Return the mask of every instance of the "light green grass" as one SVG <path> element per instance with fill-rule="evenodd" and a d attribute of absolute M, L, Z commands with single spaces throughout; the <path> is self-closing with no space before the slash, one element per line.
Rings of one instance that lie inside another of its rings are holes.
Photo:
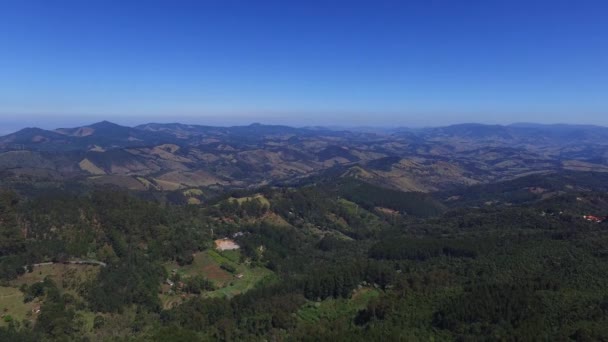
<path fill-rule="evenodd" d="M 207 253 L 212 259 L 220 265 L 225 263 L 233 266 L 237 269 L 239 267 L 241 254 L 239 250 L 227 250 L 223 251 L 213 250 L 209 250 Z"/>
<path fill-rule="evenodd" d="M 332 299 L 327 299 L 321 302 L 309 302 L 302 306 L 302 307 L 297 314 L 300 319 L 305 322 L 312 323 L 322 320 L 333 320 L 342 317 L 354 316 L 358 311 L 364 308 L 369 302 L 372 299 L 379 296 L 378 290 L 368 288 L 364 288 L 356 291 L 350 299 Z"/>
<path fill-rule="evenodd" d="M 260 282 L 272 281 L 276 277 L 273 272 L 265 268 L 256 267 L 254 268 L 244 266 L 242 267 L 237 267 L 237 271 L 236 274 L 241 274 L 244 276 L 240 279 L 236 278 L 232 281 L 227 286 L 214 291 L 208 292 L 205 295 L 209 297 L 232 297 L 236 295 L 244 293 L 254 288 Z"/>
<path fill-rule="evenodd" d="M 203 195 L 203 191 L 199 189 L 195 188 L 191 189 L 188 189 L 184 191 L 183 192 L 184 196 L 190 197 L 191 196 L 201 196 Z"/>
<path fill-rule="evenodd" d="M 24 284 L 30 286 L 35 283 L 40 282 L 48 277 L 54 281 L 57 287 L 77 298 L 81 298 L 75 289 L 81 284 L 97 274 L 100 266 L 53 264 L 52 265 L 35 266 L 32 272 L 27 272 L 11 282 L 9 287 L 0 287 L 0 313 L 4 315 L 10 315 L 14 321 L 20 322 L 25 319 L 34 320 L 37 315 L 31 312 L 33 308 L 40 305 L 40 299 L 36 299 L 28 303 L 23 303 L 24 295 L 18 288 Z M 8 324 L 2 319 L 0 319 L 0 326 L 5 326 Z M 87 318 L 86 313 L 82 314 Z"/>
<path fill-rule="evenodd" d="M 240 261 L 240 255 L 241 257 L 240 251 L 236 250 L 227 250 L 223 251 L 217 252 L 219 254 L 225 259 L 229 260 L 228 261 L 236 266 Z"/>
<path fill-rule="evenodd" d="M 275 276 L 273 272 L 263 267 L 253 267 L 244 263 L 239 263 L 240 257 L 240 251 L 236 250 L 219 252 L 215 250 L 207 250 L 196 254 L 191 265 L 180 266 L 175 263 L 168 263 L 164 265 L 170 274 L 172 270 L 176 269 L 182 279 L 198 275 L 202 275 L 213 282 L 218 289 L 202 293 L 201 296 L 206 297 L 232 297 L 250 290 L 263 281 L 265 282 L 273 280 Z M 180 295 L 176 294 L 172 295 L 166 294 L 162 294 L 160 298 L 165 307 L 172 303 L 181 303 Z M 236 271 L 232 274 L 220 268 L 221 264 L 227 264 L 235 267 Z"/>
<path fill-rule="evenodd" d="M 88 311 L 77 311 L 77 314 L 84 323 L 83 328 L 82 326 L 82 331 L 86 332 L 90 332 L 93 331 L 94 321 L 94 319 L 96 315 L 96 313 Z"/>
<path fill-rule="evenodd" d="M 31 313 L 34 306 L 37 302 L 32 301 L 28 303 L 23 302 L 24 297 L 22 292 L 18 288 L 10 287 L 0 287 L 0 313 L 3 315 L 10 315 L 14 321 L 20 322 L 28 317 L 28 313 Z M 0 326 L 6 326 L 8 325 L 3 318 L 0 321 Z"/>
<path fill-rule="evenodd" d="M 235 198 L 231 198 L 231 200 L 236 200 L 240 205 L 248 200 L 258 199 L 262 205 L 270 206 L 270 203 L 267 198 L 260 194 L 255 194 L 257 195 L 247 197 Z"/>
<path fill-rule="evenodd" d="M 236 262 L 231 261 L 225 254 L 224 256 L 224 252 L 220 252 L 216 250 L 208 250 L 207 253 L 214 261 L 221 265 L 223 263 L 227 263 L 232 265 L 236 267 Z M 233 250 L 233 252 L 239 253 L 241 253 L 236 250 Z"/>
<path fill-rule="evenodd" d="M 61 264 L 57 264 L 38 266 L 34 267 L 32 272 L 27 272 L 11 282 L 11 285 L 18 286 L 25 284 L 30 285 L 34 283 L 43 281 L 47 276 L 55 282 L 58 287 L 62 289 L 74 287 L 78 284 L 84 282 L 97 274 L 100 266 L 85 265 Z"/>

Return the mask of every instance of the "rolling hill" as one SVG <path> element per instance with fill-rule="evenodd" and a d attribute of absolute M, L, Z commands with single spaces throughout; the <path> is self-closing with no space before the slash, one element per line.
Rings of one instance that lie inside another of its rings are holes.
<path fill-rule="evenodd" d="M 130 184 L 131 188 L 154 188 L 162 190 L 214 186 L 237 188 L 255 187 L 280 182 L 292 182 L 312 176 L 340 165 L 353 177 L 381 186 L 406 191 L 439 191 L 447 188 L 507 180 L 539 172 L 566 170 L 608 172 L 608 128 L 592 126 L 516 124 L 507 126 L 472 124 L 413 130 L 369 131 L 351 131 L 255 124 L 245 126 L 219 127 L 173 123 L 169 124 L 150 123 L 134 127 L 126 127 L 105 121 L 81 127 L 62 128 L 51 131 L 34 128 L 27 128 L 0 138 L 0 169 L 17 178 L 25 174 L 34 179 L 39 174 L 53 174 L 55 178 L 104 181 L 121 185 Z"/>

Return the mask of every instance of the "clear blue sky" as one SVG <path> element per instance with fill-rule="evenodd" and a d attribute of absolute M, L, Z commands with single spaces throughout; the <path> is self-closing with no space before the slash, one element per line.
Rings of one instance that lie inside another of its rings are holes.
<path fill-rule="evenodd" d="M 401 1 L 311 0 L 255 1 L 202 0 L 194 1 L 4 0 L 0 2 L 0 121 L 3 125 L 58 126 L 108 119 L 124 123 L 139 123 L 147 121 L 182 121 L 217 124 L 261 122 L 293 124 L 392 125 L 419 126 L 467 122 L 506 123 L 522 121 L 584 123 L 608 125 L 608 1 L 560 0 Z"/>

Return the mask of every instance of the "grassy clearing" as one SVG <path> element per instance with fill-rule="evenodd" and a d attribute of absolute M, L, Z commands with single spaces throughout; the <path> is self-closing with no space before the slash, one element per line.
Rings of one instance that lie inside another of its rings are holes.
<path fill-rule="evenodd" d="M 32 313 L 32 309 L 40 304 L 37 300 L 27 303 L 23 302 L 24 297 L 22 292 L 18 288 L 12 287 L 0 287 L 0 310 L 2 318 L 0 320 L 0 326 L 7 326 L 8 324 L 4 318 L 9 315 L 14 321 L 20 322 L 25 319 L 30 317 L 34 317 L 36 313 Z"/>
<path fill-rule="evenodd" d="M 170 274 L 174 269 L 183 278 L 194 277 L 192 276 L 201 275 L 212 281 L 216 286 L 221 287 L 234 278 L 232 274 L 220 268 L 221 262 L 230 262 L 229 260 L 221 256 L 216 252 L 212 250 L 205 251 L 195 254 L 193 262 L 189 265 L 181 266 L 174 262 L 166 264 L 166 268 Z"/>
<path fill-rule="evenodd" d="M 90 174 L 97 175 L 105 175 L 106 173 L 105 171 L 97 166 L 87 159 L 83 159 L 79 164 L 79 167 L 83 170 L 89 172 Z"/>
<path fill-rule="evenodd" d="M 112 175 L 102 175 L 100 176 L 92 176 L 87 178 L 93 183 L 99 185 L 115 185 L 133 190 L 146 190 L 145 184 L 143 184 L 134 177 L 130 176 Z"/>
<path fill-rule="evenodd" d="M 160 300 L 164 309 L 170 309 L 175 307 L 181 304 L 189 298 L 190 297 L 182 297 L 178 295 L 173 294 L 173 295 L 163 293 L 159 295 Z"/>
<path fill-rule="evenodd" d="M 198 199 L 194 197 L 191 197 L 187 199 L 187 203 L 191 205 L 197 205 L 201 204 L 201 201 Z"/>
<path fill-rule="evenodd" d="M 217 251 L 212 251 L 212 254 L 218 255 L 217 259 L 216 260 L 220 262 L 230 262 L 236 264 L 240 263 L 240 252 L 237 250 L 226 250 L 221 252 Z"/>
<path fill-rule="evenodd" d="M 201 196 L 203 195 L 203 191 L 199 189 L 195 188 L 191 188 L 193 189 L 190 189 L 183 191 L 184 196 L 190 197 L 193 196 Z"/>
<path fill-rule="evenodd" d="M 240 252 L 237 250 L 231 250 L 221 251 L 213 250 L 209 250 L 208 255 L 215 261 L 220 264 L 227 263 L 237 267 L 240 259 Z"/>
<path fill-rule="evenodd" d="M 357 312 L 365 307 L 371 299 L 378 297 L 380 293 L 376 289 L 368 288 L 363 288 L 356 291 L 350 299 L 327 299 L 321 302 L 308 302 L 298 311 L 297 315 L 304 323 L 313 323 L 322 320 L 333 320 L 342 317 L 349 317 L 354 316 Z"/>
<path fill-rule="evenodd" d="M 265 268 L 251 268 L 246 266 L 241 268 L 237 268 L 237 274 L 242 274 L 242 278 L 233 280 L 226 286 L 217 290 L 205 294 L 210 297 L 232 297 L 236 295 L 244 293 L 254 288 L 260 281 L 271 281 L 275 276 L 273 272 Z"/>
<path fill-rule="evenodd" d="M 181 183 L 168 181 L 155 178 L 154 181 L 161 189 L 170 191 L 177 190 L 183 187 Z"/>
<path fill-rule="evenodd" d="M 198 275 L 202 275 L 214 283 L 216 290 L 202 293 L 201 296 L 208 297 L 231 297 L 245 292 L 253 288 L 261 281 L 269 281 L 274 277 L 274 273 L 266 268 L 258 267 L 252 267 L 244 263 L 240 263 L 240 252 L 236 250 L 219 252 L 215 250 L 206 250 L 206 251 L 195 254 L 193 263 L 189 265 L 180 266 L 175 263 L 168 263 L 164 266 L 170 274 L 175 269 L 182 279 Z M 160 297 L 164 307 L 169 307 L 180 304 L 186 298 L 192 297 L 192 295 L 181 295 L 165 291 Z M 230 265 L 235 268 L 235 272 L 231 273 L 221 268 L 222 264 Z M 166 286 L 166 291 L 171 288 Z"/>
<path fill-rule="evenodd" d="M 269 224 L 279 227 L 291 227 L 291 224 L 289 223 L 282 217 L 273 212 L 269 212 L 263 217 L 263 221 Z"/>
<path fill-rule="evenodd" d="M 351 201 L 342 198 L 338 199 L 338 201 L 339 205 L 340 204 L 348 210 L 350 215 L 357 215 L 359 212 L 364 210 L 357 204 Z"/>
<path fill-rule="evenodd" d="M 267 198 L 260 194 L 255 194 L 257 195 L 252 196 L 237 198 L 231 198 L 231 200 L 235 200 L 240 204 L 241 204 L 249 200 L 258 199 L 263 205 L 270 206 L 270 203 Z"/>
<path fill-rule="evenodd" d="M 9 283 L 10 286 L 4 287 L 0 287 L 0 311 L 3 316 L 9 315 L 15 321 L 20 322 L 25 319 L 35 321 L 37 313 L 32 310 L 41 306 L 41 299 L 39 298 L 27 303 L 23 303 L 24 295 L 18 288 L 24 284 L 29 286 L 35 283 L 43 281 L 47 277 L 51 278 L 60 289 L 79 298 L 76 288 L 81 284 L 97 274 L 99 270 L 99 266 L 85 265 L 79 265 L 53 264 L 49 265 L 35 266 L 33 272 L 28 272 Z M 83 312 L 83 317 L 88 324 L 89 320 L 92 329 L 92 318 L 87 313 Z M 2 317 L 0 320 L 0 326 L 6 326 L 7 324 Z"/>
<path fill-rule="evenodd" d="M 147 179 L 143 177 L 135 177 L 138 181 L 144 185 L 146 189 L 156 189 L 158 188 Z"/>
<path fill-rule="evenodd" d="M 88 311 L 77 311 L 77 315 L 82 321 L 84 323 L 82 331 L 86 332 L 90 332 L 93 331 L 94 323 L 94 319 L 96 315 L 96 313 Z"/>
<path fill-rule="evenodd" d="M 24 284 L 30 285 L 34 283 L 43 281 L 46 277 L 50 277 L 56 284 L 60 288 L 65 290 L 74 288 L 86 281 L 97 275 L 100 266 L 67 264 L 54 264 L 50 265 L 35 266 L 32 272 L 28 272 L 11 282 L 11 285 L 18 287 Z"/>

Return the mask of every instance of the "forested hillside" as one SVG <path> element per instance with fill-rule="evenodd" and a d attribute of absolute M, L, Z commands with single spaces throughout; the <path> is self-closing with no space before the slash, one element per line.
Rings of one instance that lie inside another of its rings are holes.
<path fill-rule="evenodd" d="M 526 187 L 537 178 L 461 192 L 462 206 L 449 202 L 451 209 L 438 202 L 446 197 L 386 189 L 351 178 L 316 178 L 295 187 L 269 187 L 219 194 L 194 204 L 164 193 L 145 193 L 72 184 L 56 190 L 4 189 L 0 197 L 0 303 L 3 307 L 0 340 L 98 340 L 175 341 L 208 340 L 495 340 L 608 340 L 608 222 L 589 221 L 582 216 L 593 215 L 602 218 L 608 214 L 608 195 L 596 190 L 602 179 L 587 173 L 578 175 L 584 182 L 568 192 L 567 184 L 576 174 L 547 177 L 540 186 L 556 193 L 524 202 L 508 201 L 497 189 Z M 467 206 L 480 198 L 493 203 L 480 206 Z"/>

